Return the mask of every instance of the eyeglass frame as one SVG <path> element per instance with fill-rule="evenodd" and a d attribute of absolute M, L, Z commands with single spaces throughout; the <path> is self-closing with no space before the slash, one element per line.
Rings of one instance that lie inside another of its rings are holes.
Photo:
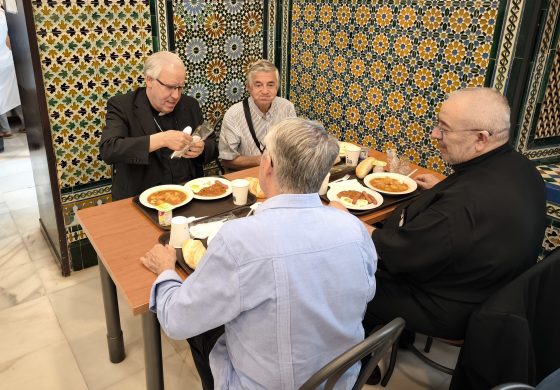
<path fill-rule="evenodd" d="M 171 85 L 164 83 L 158 78 L 154 78 L 160 85 L 166 87 L 170 93 L 172 93 L 176 90 L 181 94 L 184 90 L 186 86 L 184 85 L 176 85 L 178 86 Z"/>
<path fill-rule="evenodd" d="M 488 133 L 489 138 L 494 133 L 488 130 L 474 129 L 454 130 L 450 130 L 442 128 L 439 124 L 439 122 L 436 122 L 433 127 L 433 129 L 438 129 L 442 135 L 442 139 L 444 138 L 446 134 L 450 133 L 469 132 L 475 131 L 478 132 L 484 132 Z"/>

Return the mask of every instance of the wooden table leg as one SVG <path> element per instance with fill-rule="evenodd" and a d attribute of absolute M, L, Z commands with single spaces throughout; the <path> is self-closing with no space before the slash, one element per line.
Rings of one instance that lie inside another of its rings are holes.
<path fill-rule="evenodd" d="M 116 290 L 116 286 L 107 271 L 101 260 L 98 258 L 102 291 L 107 330 L 107 338 L 110 361 L 113 363 L 119 363 L 125 359 L 125 353 L 123 335 L 121 328 L 119 310 Z"/>
<path fill-rule="evenodd" d="M 149 311 L 142 315 L 142 324 L 144 344 L 145 369 L 146 381 L 146 386 L 147 390 L 163 390 L 164 386 L 162 353 L 160 327 L 156 314 Z"/>

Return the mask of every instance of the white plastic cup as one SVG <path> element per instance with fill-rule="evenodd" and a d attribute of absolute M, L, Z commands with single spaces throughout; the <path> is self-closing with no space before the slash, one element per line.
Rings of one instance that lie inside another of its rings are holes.
<path fill-rule="evenodd" d="M 233 195 L 233 203 L 236 205 L 246 205 L 247 201 L 249 186 L 249 181 L 245 179 L 236 179 L 231 182 Z"/>
<path fill-rule="evenodd" d="M 357 166 L 358 164 L 361 151 L 361 147 L 352 144 L 348 144 L 346 148 L 346 165 L 353 166 Z"/>
<path fill-rule="evenodd" d="M 319 195 L 324 195 L 327 193 L 329 181 L 330 179 L 330 171 L 325 177 L 322 183 L 319 191 Z"/>
<path fill-rule="evenodd" d="M 188 221 L 186 217 L 182 216 L 176 216 L 171 219 L 171 225 L 170 240 L 169 245 L 175 248 L 181 248 L 184 241 L 190 238 Z"/>
<path fill-rule="evenodd" d="M 369 155 L 370 148 L 366 146 L 367 147 L 361 147 L 360 156 L 360 160 L 366 159 Z"/>

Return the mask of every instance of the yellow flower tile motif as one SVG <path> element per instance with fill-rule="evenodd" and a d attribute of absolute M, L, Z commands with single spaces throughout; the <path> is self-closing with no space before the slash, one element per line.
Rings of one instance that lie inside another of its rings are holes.
<path fill-rule="evenodd" d="M 302 86 L 307 89 L 311 88 L 312 84 L 312 80 L 310 75 L 309 74 L 305 74 L 301 76 L 301 80 L 300 81 Z"/>
<path fill-rule="evenodd" d="M 378 106 L 376 105 L 382 104 L 381 103 L 383 99 L 383 94 L 380 88 L 376 87 L 373 87 L 368 90 L 367 95 L 367 99 L 369 103 L 373 106 Z"/>
<path fill-rule="evenodd" d="M 371 15 L 371 13 L 368 7 L 364 5 L 361 5 L 356 11 L 356 21 L 358 25 L 363 26 L 367 25 L 370 21 Z"/>
<path fill-rule="evenodd" d="M 345 5 L 339 7 L 337 13 L 337 18 L 339 23 L 343 25 L 345 25 L 349 23 L 351 16 L 351 12 L 349 7 Z"/>
<path fill-rule="evenodd" d="M 214 59 L 208 63 L 206 70 L 207 78 L 214 84 L 218 84 L 223 81 L 226 76 L 227 72 L 226 64 L 223 60 L 219 59 Z"/>
<path fill-rule="evenodd" d="M 371 111 L 367 112 L 365 116 L 364 121 L 367 127 L 371 130 L 375 130 L 379 127 L 380 121 L 378 116 L 375 112 Z"/>
<path fill-rule="evenodd" d="M 323 76 L 319 76 L 316 81 L 316 87 L 319 92 L 324 93 L 326 92 L 329 84 L 328 85 L 327 79 Z"/>
<path fill-rule="evenodd" d="M 426 114 L 428 108 L 428 104 L 427 100 L 422 96 L 418 95 L 414 96 L 411 102 L 411 111 L 417 116 L 422 116 Z"/>
<path fill-rule="evenodd" d="M 432 31 L 440 28 L 443 20 L 443 16 L 442 12 L 438 9 L 434 7 L 435 8 L 429 8 L 424 14 L 422 20 L 424 25 L 426 29 Z"/>
<path fill-rule="evenodd" d="M 436 41 L 430 38 L 427 38 L 422 41 L 419 46 L 418 51 L 419 56 L 424 60 L 428 61 L 434 59 L 437 53 L 437 45 Z"/>
<path fill-rule="evenodd" d="M 304 10 L 304 19 L 309 22 L 313 22 L 315 20 L 316 16 L 316 10 L 314 5 L 312 4 L 307 4 Z"/>
<path fill-rule="evenodd" d="M 355 143 L 359 142 L 359 140 L 357 134 L 354 130 L 350 130 L 346 132 L 346 138 L 348 142 L 352 142 Z"/>
<path fill-rule="evenodd" d="M 301 8 L 299 4 L 300 3 L 293 3 L 292 7 L 292 11 L 291 18 L 292 16 L 292 21 L 295 22 L 299 21 L 301 18 Z"/>
<path fill-rule="evenodd" d="M 330 134 L 337 139 L 341 139 L 342 133 L 341 129 L 339 128 L 341 127 L 336 124 L 331 124 L 328 128 L 328 130 L 329 134 Z"/>
<path fill-rule="evenodd" d="M 424 89 L 433 84 L 433 74 L 431 70 L 427 68 L 419 68 L 415 74 L 414 77 L 414 81 L 417 86 L 422 89 Z"/>
<path fill-rule="evenodd" d="M 388 104 L 391 109 L 395 111 L 397 111 L 401 110 L 404 104 L 404 99 L 401 93 L 397 91 L 394 91 L 389 93 L 388 100 Z"/>
<path fill-rule="evenodd" d="M 319 11 L 319 15 L 321 22 L 325 24 L 330 22 L 333 15 L 332 7 L 328 4 L 323 4 L 319 7 L 321 7 Z"/>
<path fill-rule="evenodd" d="M 417 143 L 424 139 L 424 131 L 423 133 L 421 126 L 416 122 L 412 122 L 414 123 L 409 124 L 406 131 L 407 136 L 409 140 L 415 143 Z"/>
<path fill-rule="evenodd" d="M 466 31 L 469 26 L 472 20 L 472 18 L 468 10 L 462 8 L 454 11 L 450 18 L 450 26 L 455 32 L 460 33 Z"/>
<path fill-rule="evenodd" d="M 452 64 L 456 64 L 463 60 L 466 54 L 466 49 L 462 42 L 454 41 L 445 48 L 445 58 L 448 62 Z"/>
<path fill-rule="evenodd" d="M 309 96 L 309 95 L 306 94 L 299 97 L 299 105 L 302 109 L 306 110 L 309 109 L 309 108 L 311 104 L 311 100 Z"/>
<path fill-rule="evenodd" d="M 329 46 L 331 39 L 331 37 L 329 31 L 323 30 L 319 32 L 318 41 L 319 45 L 323 47 L 325 47 Z"/>
<path fill-rule="evenodd" d="M 342 113 L 342 109 L 341 105 L 337 102 L 332 102 L 330 109 L 331 115 L 333 118 L 337 119 L 341 117 Z"/>
<path fill-rule="evenodd" d="M 364 136 L 361 142 L 361 144 L 375 150 L 377 149 L 377 142 L 375 138 L 372 135 L 368 134 Z"/>
<path fill-rule="evenodd" d="M 379 81 L 383 79 L 385 77 L 386 71 L 385 65 L 380 61 L 376 61 L 374 62 L 373 62 L 370 69 L 370 73 L 373 79 Z"/>
<path fill-rule="evenodd" d="M 360 52 L 364 51 L 367 47 L 368 41 L 367 36 L 363 33 L 360 32 L 355 35 L 352 42 L 355 49 Z"/>
<path fill-rule="evenodd" d="M 395 52 L 401 57 L 407 57 L 409 56 L 412 49 L 412 43 L 411 39 L 406 36 L 399 36 L 396 40 L 394 46 Z"/>
<path fill-rule="evenodd" d="M 348 45 L 349 40 L 348 35 L 345 31 L 339 31 L 335 36 L 334 40 L 336 45 L 340 50 L 345 50 Z"/>
<path fill-rule="evenodd" d="M 245 14 L 242 24 L 243 28 L 243 33 L 251 37 L 256 35 L 261 32 L 262 28 L 262 24 L 261 15 L 254 11 L 250 11 Z"/>
<path fill-rule="evenodd" d="M 393 17 L 393 14 L 390 7 L 388 6 L 382 6 L 377 10 L 376 17 L 377 24 L 381 27 L 385 27 L 389 25 L 392 21 Z"/>
<path fill-rule="evenodd" d="M 334 96 L 341 97 L 344 93 L 345 92 L 343 83 L 340 80 L 336 79 L 332 82 L 331 86 L 331 90 Z"/>
<path fill-rule="evenodd" d="M 491 44 L 489 42 L 478 47 L 475 51 L 474 56 L 474 60 L 477 65 L 482 68 L 485 68 L 488 64 L 490 57 Z"/>
<path fill-rule="evenodd" d="M 440 81 L 439 85 L 442 91 L 447 94 L 455 90 L 459 89 L 460 84 L 460 80 L 458 75 L 456 73 L 452 72 L 448 72 L 444 73 L 440 80 Z"/>
<path fill-rule="evenodd" d="M 427 168 L 436 171 L 442 172 L 445 168 L 445 164 L 441 157 L 437 156 L 430 156 L 428 159 L 427 164 Z"/>
<path fill-rule="evenodd" d="M 207 35 L 212 38 L 216 39 L 220 37 L 224 34 L 225 30 L 225 20 L 223 16 L 219 14 L 214 13 L 209 15 L 208 15 L 205 21 L 204 26 Z"/>
<path fill-rule="evenodd" d="M 364 61 L 360 58 L 356 58 L 352 60 L 351 66 L 351 70 L 354 77 L 360 78 L 364 73 L 366 69 Z"/>
<path fill-rule="evenodd" d="M 471 79 L 468 84 L 468 87 L 483 87 L 484 85 L 485 77 L 481 75 L 477 76 L 476 76 Z"/>
<path fill-rule="evenodd" d="M 301 60 L 304 66 L 309 67 L 313 64 L 313 55 L 308 51 L 304 51 L 301 57 Z"/>
<path fill-rule="evenodd" d="M 334 68 L 337 73 L 341 73 L 345 71 L 346 67 L 346 61 L 344 57 L 342 56 L 338 56 L 334 59 L 333 64 Z"/>
<path fill-rule="evenodd" d="M 384 128 L 388 135 L 394 136 L 398 135 L 401 130 L 401 125 L 399 121 L 396 117 L 392 116 L 389 116 L 386 120 L 384 124 Z"/>
<path fill-rule="evenodd" d="M 313 31 L 313 30 L 309 29 L 309 28 L 305 30 L 304 29 L 302 38 L 305 44 L 308 45 L 312 45 L 315 39 L 315 37 Z"/>
<path fill-rule="evenodd" d="M 361 99 L 362 97 L 362 89 L 360 85 L 356 83 L 352 83 L 349 87 L 348 89 L 348 93 L 351 99 L 355 101 Z"/>
<path fill-rule="evenodd" d="M 328 57 L 325 53 L 321 53 L 317 58 L 317 64 L 320 70 L 323 71 L 330 67 L 330 62 Z"/>
<path fill-rule="evenodd" d="M 496 26 L 496 20 L 497 10 L 495 9 L 490 9 L 482 14 L 479 19 L 479 22 L 480 28 L 485 34 L 489 35 L 493 34 L 494 31 Z"/>
<path fill-rule="evenodd" d="M 316 98 L 314 107 L 317 113 L 322 114 L 324 114 L 326 111 L 326 105 L 324 99 L 320 98 Z"/>
<path fill-rule="evenodd" d="M 354 125 L 360 120 L 360 113 L 356 107 L 350 107 L 346 112 L 346 119 L 351 123 Z M 355 139 L 357 140 L 358 138 L 356 137 Z"/>
<path fill-rule="evenodd" d="M 400 11 L 398 19 L 399 23 L 399 24 L 402 28 L 407 29 L 412 27 L 416 21 L 416 19 L 417 19 L 415 10 L 411 7 L 410 6 L 406 6 Z"/>
<path fill-rule="evenodd" d="M 384 54 L 387 50 L 389 45 L 389 41 L 386 35 L 382 34 L 378 34 L 374 39 L 373 43 L 373 47 L 375 51 L 378 55 Z"/>

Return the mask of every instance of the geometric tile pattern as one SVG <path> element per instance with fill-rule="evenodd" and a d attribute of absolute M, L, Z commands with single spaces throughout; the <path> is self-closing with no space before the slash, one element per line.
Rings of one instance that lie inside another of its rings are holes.
<path fill-rule="evenodd" d="M 524 6 L 525 0 L 510 0 L 507 3 L 503 25 L 502 34 L 500 38 L 500 44 L 498 49 L 498 53 L 496 57 L 496 70 L 493 75 L 492 87 L 504 94 L 509 80 L 509 75 L 519 33 L 519 26 L 522 19 L 522 11 Z"/>
<path fill-rule="evenodd" d="M 295 104 L 298 115 L 322 121 L 331 134 L 342 140 L 358 142 L 379 150 L 394 148 L 415 163 L 440 172 L 446 171 L 446 167 L 429 136 L 438 109 L 446 94 L 461 87 L 484 85 L 487 74 L 499 3 L 498 1 L 464 1 L 412 2 L 406 1 L 372 2 L 360 1 L 318 2 L 311 0 L 293 1 L 292 14 L 289 99 Z"/>
<path fill-rule="evenodd" d="M 545 183 L 547 194 L 547 201 L 555 203 L 560 205 L 560 164 L 548 164 L 536 166 L 543 179 Z"/>
<path fill-rule="evenodd" d="M 87 1 L 35 0 L 34 13 L 46 99 L 48 107 L 59 188 L 63 189 L 111 178 L 110 168 L 98 158 L 98 144 L 104 123 L 106 103 L 108 97 L 131 90 L 143 83 L 142 65 L 146 55 L 151 51 L 149 2 L 133 0 L 125 2 Z"/>
<path fill-rule="evenodd" d="M 548 64 L 552 64 L 560 47 L 560 0 L 550 0 L 542 22 L 541 35 L 537 40 L 535 57 L 532 61 L 525 100 L 520 113 L 520 128 L 515 143 L 515 148 L 531 160 L 549 160 L 553 158 L 557 160 L 560 156 L 560 145 L 553 139 L 548 143 L 543 143 L 534 144 L 538 116 L 538 108 L 540 104 L 546 107 L 558 107 L 557 92 L 558 85 L 547 87 L 547 76 L 550 71 Z M 552 131 L 552 134 L 557 134 L 559 124 L 548 120 L 547 124 L 553 128 L 545 131 Z M 557 100 L 550 102 L 541 100 L 545 88 L 552 91 L 545 97 Z M 549 86 L 551 81 L 557 80 L 557 76 L 548 78 Z M 544 133 L 541 129 L 540 134 Z"/>
<path fill-rule="evenodd" d="M 219 122 L 227 109 L 245 96 L 245 73 L 252 63 L 263 57 L 263 5 L 261 1 L 241 1 L 235 0 L 221 1 L 173 0 L 173 23 L 175 51 L 184 61 L 187 73 L 186 88 L 188 95 L 195 97 L 199 102 L 206 119 L 214 124 Z"/>
<path fill-rule="evenodd" d="M 535 132 L 535 138 L 539 139 L 551 137 L 560 136 L 560 51 L 556 50 L 556 52 L 550 73 L 549 72 L 547 85 Z"/>

